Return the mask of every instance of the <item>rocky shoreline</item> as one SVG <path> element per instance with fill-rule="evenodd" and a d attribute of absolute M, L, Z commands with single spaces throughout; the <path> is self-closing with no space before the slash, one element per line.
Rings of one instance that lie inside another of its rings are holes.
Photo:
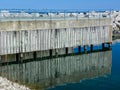
<path fill-rule="evenodd" d="M 1 77 L 0 78 L 0 90 L 31 90 L 29 88 L 23 85 L 20 85 L 16 83 L 10 81 L 5 78 Z"/>

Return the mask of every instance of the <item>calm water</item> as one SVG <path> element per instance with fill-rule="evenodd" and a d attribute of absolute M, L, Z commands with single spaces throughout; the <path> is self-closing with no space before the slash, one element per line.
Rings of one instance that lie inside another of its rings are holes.
<path fill-rule="evenodd" d="M 24 84 L 32 88 L 34 88 L 37 90 L 47 89 L 48 90 L 89 90 L 87 89 L 94 90 L 120 90 L 120 58 L 119 60 L 120 54 L 120 42 L 115 40 L 112 46 L 112 50 L 102 51 L 97 51 L 93 53 L 82 54 L 67 56 L 54 58 L 50 59 L 46 59 L 38 61 L 34 61 L 21 64 L 19 64 L 5 65 L 0 67 L 0 72 L 1 76 L 7 77 L 8 79 L 19 83 Z"/>
<path fill-rule="evenodd" d="M 112 46 L 112 52 L 111 50 L 112 54 L 112 59 L 110 60 L 112 60 L 110 68 L 111 68 L 111 70 L 104 74 L 100 76 L 91 78 L 92 79 L 86 79 L 76 83 L 68 83 L 64 85 L 54 86 L 56 87 L 54 87 L 47 90 L 62 90 L 60 89 L 65 90 L 89 90 L 87 89 L 92 90 L 120 90 L 120 57 L 119 59 L 120 55 L 120 40 L 117 40 L 116 42 L 115 40 Z M 109 61 L 106 63 L 110 63 Z M 110 54 L 109 57 L 111 57 Z"/>

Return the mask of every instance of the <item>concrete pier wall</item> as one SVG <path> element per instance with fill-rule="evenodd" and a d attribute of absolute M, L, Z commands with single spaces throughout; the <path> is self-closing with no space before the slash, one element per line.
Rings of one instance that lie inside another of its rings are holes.
<path fill-rule="evenodd" d="M 109 27 L 105 26 L 101 27 L 94 27 L 86 28 L 88 27 L 82 28 L 74 28 L 64 29 L 40 30 L 35 30 L 13 31 L 1 31 L 0 34 L 0 55 L 11 54 L 26 52 L 30 52 L 37 51 L 46 50 L 62 48 L 69 47 L 73 47 L 87 45 L 91 45 L 91 44 L 95 45 L 103 43 L 112 42 L 111 31 Z"/>
<path fill-rule="evenodd" d="M 87 20 L 89 19 L 73 20 L 57 20 L 31 21 L 1 21 L 0 24 L 0 55 L 13 54 L 17 53 L 21 53 L 48 50 L 53 49 L 59 49 L 69 47 L 74 47 L 78 46 L 91 45 L 91 44 L 96 45 L 103 43 L 111 43 L 112 41 L 112 30 L 111 19 L 107 18 L 105 19 L 93 19 Z"/>

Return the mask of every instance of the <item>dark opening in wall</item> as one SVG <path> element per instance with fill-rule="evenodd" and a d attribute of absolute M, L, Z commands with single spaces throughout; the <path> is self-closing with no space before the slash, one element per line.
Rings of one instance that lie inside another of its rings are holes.
<path fill-rule="evenodd" d="M 105 26 L 103 26 L 103 29 L 105 29 Z"/>
<path fill-rule="evenodd" d="M 59 29 L 55 29 L 55 37 L 56 39 L 59 31 Z"/>
<path fill-rule="evenodd" d="M 25 30 L 25 36 L 28 36 L 28 32 L 29 31 Z"/>
<path fill-rule="evenodd" d="M 14 33 L 15 38 L 17 33 L 15 30 Z"/>

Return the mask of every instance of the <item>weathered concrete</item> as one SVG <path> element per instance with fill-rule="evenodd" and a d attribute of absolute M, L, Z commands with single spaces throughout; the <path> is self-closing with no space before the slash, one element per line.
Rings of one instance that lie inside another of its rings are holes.
<path fill-rule="evenodd" d="M 8 54 L 13 54 L 20 53 L 21 55 L 25 53 L 27 60 L 27 53 L 32 52 L 37 52 L 36 55 L 36 57 L 41 57 L 39 52 L 43 51 L 46 53 L 43 55 L 50 55 L 49 50 L 52 50 L 52 55 L 56 55 L 59 49 L 60 50 L 61 48 L 61 53 L 69 53 L 69 49 L 64 50 L 65 48 L 69 48 L 81 46 L 88 45 L 90 46 L 91 44 L 96 45 L 103 43 L 111 43 L 112 41 L 112 31 L 111 18 L 104 18 L 99 19 L 87 19 L 69 20 L 47 20 L 23 21 L 0 21 L 0 55 L 5 55 L 5 59 L 3 60 L 9 60 L 7 59 Z M 72 48 L 70 51 L 71 52 Z"/>
<path fill-rule="evenodd" d="M 103 30 L 103 27 L 99 27 L 81 28 L 73 28 L 52 30 L 33 30 L 27 31 L 29 30 L 19 31 L 1 31 L 0 34 L 0 55 L 11 54 L 27 52 L 40 51 L 45 50 L 56 49 L 68 47 L 75 47 L 81 45 L 81 46 L 94 44 L 95 45 L 103 43 L 112 42 L 112 37 L 111 30 L 110 28 L 106 26 L 107 27 L 103 26 L 105 27 Z"/>
<path fill-rule="evenodd" d="M 87 19 L 71 20 L 42 20 L 44 21 L 40 20 L 24 21 L 0 21 L 0 31 L 12 31 L 27 30 L 32 30 L 47 29 L 53 29 L 68 28 L 74 28 L 87 27 L 102 26 L 107 26 L 112 25 L 111 19 L 109 18 L 103 18 L 99 19 Z"/>

